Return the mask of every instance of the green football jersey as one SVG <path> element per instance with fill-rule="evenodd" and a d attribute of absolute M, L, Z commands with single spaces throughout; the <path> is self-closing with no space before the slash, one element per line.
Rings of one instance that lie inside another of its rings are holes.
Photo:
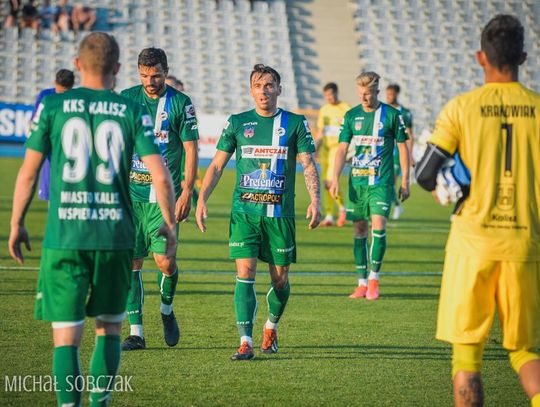
<path fill-rule="evenodd" d="M 127 250 L 133 248 L 134 236 L 133 212 L 129 191 L 129 174 L 133 152 L 142 157 L 152 154 L 160 154 L 153 135 L 151 118 L 141 106 L 109 90 L 93 90 L 85 88 L 79 88 L 64 93 L 48 96 L 39 105 L 30 129 L 26 147 L 50 157 L 51 167 L 50 206 L 43 246 L 52 249 L 81 250 Z"/>
<path fill-rule="evenodd" d="M 198 139 L 198 126 L 194 107 L 189 97 L 173 88 L 167 85 L 165 93 L 155 100 L 147 96 L 142 85 L 139 85 L 122 91 L 121 94 L 146 107 L 154 120 L 154 132 L 164 162 L 170 171 L 177 199 L 181 193 L 181 169 L 183 146 L 182 141 L 193 141 Z M 151 176 L 138 155 L 134 154 L 132 162 L 132 168 L 130 174 L 130 189 L 132 200 L 143 202 L 157 202 Z"/>
<path fill-rule="evenodd" d="M 361 104 L 346 112 L 339 138 L 340 142 L 351 143 L 355 149 L 355 154 L 352 159 L 350 178 L 350 184 L 354 186 L 361 185 L 394 185 L 393 151 L 395 142 L 405 142 L 408 138 L 403 118 L 398 110 L 387 104 L 380 103 L 378 108 L 372 112 L 365 112 Z"/>
<path fill-rule="evenodd" d="M 217 147 L 220 150 L 230 153 L 236 152 L 236 184 L 233 194 L 232 212 L 245 213 L 270 217 L 294 217 L 295 174 L 296 170 L 296 157 L 298 153 L 312 153 L 316 151 L 308 123 L 304 116 L 279 109 L 273 117 L 264 117 L 259 115 L 253 110 L 230 116 L 226 123 Z"/>
<path fill-rule="evenodd" d="M 403 118 L 405 126 L 408 129 L 412 129 L 413 125 L 413 119 L 411 111 L 403 106 L 400 105 L 397 109 L 401 114 Z"/>

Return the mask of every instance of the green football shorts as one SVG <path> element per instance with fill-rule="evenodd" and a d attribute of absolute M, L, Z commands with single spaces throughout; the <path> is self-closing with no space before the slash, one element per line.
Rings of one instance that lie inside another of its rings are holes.
<path fill-rule="evenodd" d="M 156 254 L 166 254 L 166 241 L 165 237 L 157 235 L 160 227 L 164 221 L 159 204 L 146 202 L 133 201 L 135 232 L 134 259 L 140 259 L 146 257 L 150 251 Z M 177 225 L 177 235 L 178 233 L 178 223 Z"/>
<path fill-rule="evenodd" d="M 43 248 L 38 281 L 35 308 L 35 319 L 53 322 L 67 322 L 84 320 L 85 316 L 95 317 L 99 315 L 108 314 L 116 315 L 125 312 L 127 297 L 130 285 L 133 250 L 111 251 L 71 250 L 62 250 Z"/>
<path fill-rule="evenodd" d="M 390 185 L 379 185 L 375 186 L 349 186 L 349 191 L 348 202 L 346 210 L 347 214 L 347 220 L 355 221 L 366 220 L 370 219 L 371 215 L 380 215 L 388 218 L 395 194 L 394 186 Z"/>
<path fill-rule="evenodd" d="M 294 218 L 277 218 L 233 212 L 230 219 L 229 240 L 229 251 L 231 259 L 256 258 L 273 265 L 285 266 L 296 262 L 295 223 Z"/>

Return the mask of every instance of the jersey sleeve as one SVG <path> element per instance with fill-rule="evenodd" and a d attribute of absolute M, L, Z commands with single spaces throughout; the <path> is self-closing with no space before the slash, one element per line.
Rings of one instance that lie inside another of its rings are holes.
<path fill-rule="evenodd" d="M 30 126 L 27 139 L 25 143 L 25 147 L 39 152 L 48 155 L 51 149 L 50 132 L 51 130 L 50 113 L 47 107 L 47 102 L 48 98 L 45 97 L 38 106 Z"/>
<path fill-rule="evenodd" d="M 396 140 L 398 143 L 402 143 L 408 140 L 408 136 L 406 130 L 407 128 L 402 114 L 398 113 L 394 116 L 393 122 L 394 132 Z"/>
<path fill-rule="evenodd" d="M 411 112 L 412 111 L 408 111 L 406 115 L 407 116 L 407 120 L 406 124 L 407 128 L 413 129 L 413 116 Z"/>
<path fill-rule="evenodd" d="M 180 115 L 181 119 L 180 123 L 179 134 L 181 141 L 193 141 L 199 139 L 198 126 L 195 109 L 191 100 L 188 96 L 184 101 Z"/>
<path fill-rule="evenodd" d="M 460 132 L 459 127 L 459 107 L 457 99 L 451 99 L 439 114 L 435 123 L 435 127 L 429 142 L 452 154 L 454 154 L 458 147 L 459 143 L 459 136 Z"/>
<path fill-rule="evenodd" d="M 340 129 L 339 140 L 340 144 L 342 142 L 350 143 L 353 135 L 352 132 L 350 120 L 350 114 L 346 113 L 343 119 L 342 124 Z"/>
<path fill-rule="evenodd" d="M 307 120 L 304 116 L 300 116 L 301 121 L 297 127 L 297 134 L 296 143 L 297 153 L 313 153 L 316 151 L 315 146 L 310 128 Z"/>
<path fill-rule="evenodd" d="M 150 115 L 146 108 L 140 108 L 137 106 L 134 119 L 135 126 L 134 127 L 134 148 L 136 153 L 141 157 L 154 154 L 160 154 L 157 143 L 157 139 L 154 135 L 153 127 L 153 123 Z"/>
<path fill-rule="evenodd" d="M 233 118 L 231 115 L 224 124 L 223 130 L 220 138 L 217 145 L 217 149 L 229 153 L 234 153 L 237 147 L 237 143 L 235 131 L 235 127 L 233 122 Z"/>

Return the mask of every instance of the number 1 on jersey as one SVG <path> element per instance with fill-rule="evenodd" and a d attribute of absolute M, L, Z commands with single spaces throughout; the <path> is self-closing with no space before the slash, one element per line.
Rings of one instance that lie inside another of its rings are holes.
<path fill-rule="evenodd" d="M 506 131 L 505 146 L 505 154 L 504 177 L 511 177 L 512 173 L 512 145 L 513 141 L 512 134 L 512 129 L 513 125 L 511 124 L 505 123 L 501 125 L 502 129 Z"/>

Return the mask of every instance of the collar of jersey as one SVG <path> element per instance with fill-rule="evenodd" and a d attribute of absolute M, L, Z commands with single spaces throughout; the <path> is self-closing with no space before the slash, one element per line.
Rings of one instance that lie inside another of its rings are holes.
<path fill-rule="evenodd" d="M 277 108 L 276 113 L 274 115 L 270 116 L 265 116 L 259 115 L 256 111 L 256 109 L 253 109 L 254 114 L 258 117 L 262 119 L 272 119 L 279 115 L 282 111 L 282 109 L 281 108 Z"/>

